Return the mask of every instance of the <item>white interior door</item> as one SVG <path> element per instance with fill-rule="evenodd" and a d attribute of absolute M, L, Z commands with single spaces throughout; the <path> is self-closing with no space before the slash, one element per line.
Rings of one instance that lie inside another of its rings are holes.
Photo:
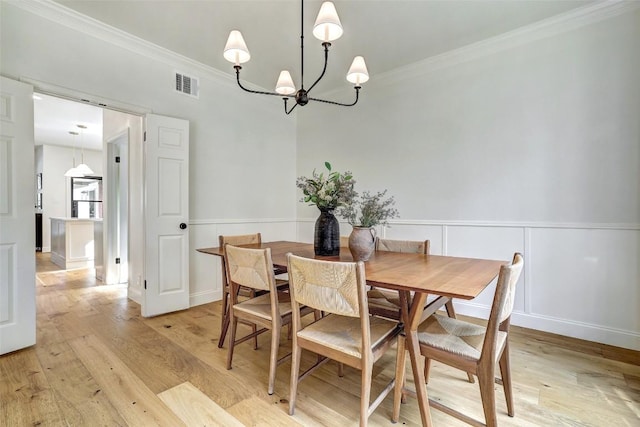
<path fill-rule="evenodd" d="M 0 355 L 35 344 L 36 332 L 35 287 L 35 219 L 34 200 L 35 194 L 33 102 L 31 86 L 0 76 L 0 327 Z"/>
<path fill-rule="evenodd" d="M 145 281 L 142 302 L 142 315 L 146 317 L 189 308 L 189 243 L 188 216 L 189 140 L 189 121 L 150 114 L 145 119 L 146 138 L 144 143 L 145 187 L 144 219 L 145 225 Z"/>

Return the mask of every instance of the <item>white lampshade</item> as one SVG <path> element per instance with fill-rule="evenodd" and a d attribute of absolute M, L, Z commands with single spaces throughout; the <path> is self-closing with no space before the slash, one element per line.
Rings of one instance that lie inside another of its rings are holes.
<path fill-rule="evenodd" d="M 367 68 L 363 56 L 356 56 L 353 61 L 351 66 L 347 74 L 346 79 L 357 86 L 369 80 L 369 76 Z"/>
<path fill-rule="evenodd" d="M 280 94 L 285 95 L 289 95 L 295 93 L 296 89 L 294 83 L 290 74 L 288 70 L 283 70 L 280 74 L 276 86 L 275 91 Z"/>
<path fill-rule="evenodd" d="M 69 177 L 84 177 L 84 174 L 75 167 L 72 167 L 66 172 L 64 176 Z"/>
<path fill-rule="evenodd" d="M 224 49 L 223 55 L 226 60 L 237 65 L 244 63 L 250 60 L 250 54 L 246 44 L 240 31 L 236 30 L 232 30 L 230 34 Z"/>
<path fill-rule="evenodd" d="M 79 172 L 83 174 L 82 176 L 93 175 L 94 173 L 94 171 L 90 169 L 91 168 L 87 165 L 83 163 L 79 165 L 76 168 Z"/>
<path fill-rule="evenodd" d="M 313 30 L 313 34 L 316 38 L 325 42 L 329 42 L 337 39 L 341 37 L 343 33 L 343 29 L 341 23 L 334 5 L 332 2 L 324 2 L 321 7 L 315 22 Z"/>

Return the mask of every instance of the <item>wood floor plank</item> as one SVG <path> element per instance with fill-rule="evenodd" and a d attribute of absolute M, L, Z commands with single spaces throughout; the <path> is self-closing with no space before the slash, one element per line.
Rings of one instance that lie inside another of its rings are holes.
<path fill-rule="evenodd" d="M 264 400 L 254 396 L 247 399 L 243 400 L 228 408 L 226 410 L 246 426 L 265 427 L 275 426 L 286 427 L 290 426 L 295 427 L 304 425 L 297 421 L 295 417 L 290 416 L 275 405 L 264 401 Z"/>
<path fill-rule="evenodd" d="M 632 375 L 633 374 L 628 374 L 624 373 L 623 376 L 625 380 L 628 387 L 635 390 L 639 390 L 640 392 L 640 376 Z"/>
<path fill-rule="evenodd" d="M 557 385 L 552 387 L 548 387 L 540 391 L 540 406 L 554 410 L 559 409 L 576 419 L 586 424 L 597 425 L 629 425 L 628 421 L 635 418 L 636 422 L 640 421 L 640 392 L 631 394 L 628 390 L 623 397 L 620 393 L 616 396 L 609 391 L 604 392 L 598 387 L 589 386 Z"/>
<path fill-rule="evenodd" d="M 79 358 L 107 396 L 111 403 L 126 422 L 133 426 L 141 425 L 148 426 L 155 425 L 172 427 L 185 425 L 131 370 L 106 346 L 94 336 L 89 335 L 73 339 L 69 343 Z"/>
<path fill-rule="evenodd" d="M 105 343 L 120 360 L 127 365 L 132 372 L 143 381 L 148 388 L 156 394 L 180 384 L 184 381 L 172 368 L 175 364 L 184 369 L 190 369 L 190 363 L 191 355 L 172 345 L 172 343 L 155 333 L 141 322 L 136 320 L 122 322 L 103 315 L 86 318 L 85 323 L 89 326 L 91 333 L 100 338 L 101 342 Z"/>
<path fill-rule="evenodd" d="M 0 368 L 0 418 L 6 426 L 67 425 L 60 411 L 56 399 L 36 355 L 35 351 L 33 347 L 1 356 Z"/>
<path fill-rule="evenodd" d="M 158 395 L 165 404 L 188 426 L 229 427 L 243 427 L 244 425 L 232 415 L 218 405 L 206 395 L 199 390 L 188 381 L 163 392 Z"/>
<path fill-rule="evenodd" d="M 205 335 L 198 332 L 199 328 L 195 326 L 189 318 L 185 318 L 180 312 L 170 316 L 160 316 L 156 318 L 144 319 L 145 324 L 149 325 L 160 335 L 166 338 L 208 366 L 208 369 L 201 369 L 206 375 L 193 375 L 188 380 L 216 401 L 221 407 L 226 408 L 240 401 L 255 395 L 259 390 L 263 389 L 266 396 L 266 385 L 255 377 L 256 370 L 255 366 L 251 368 L 248 377 L 240 368 L 242 355 L 238 356 L 239 365 L 234 362 L 234 370 L 226 370 L 226 361 L 227 349 L 218 349 L 217 344 L 217 334 L 210 332 Z M 214 386 L 212 385 L 211 378 L 218 378 Z"/>
<path fill-rule="evenodd" d="M 47 314 L 43 312 L 38 312 L 36 319 L 37 324 L 39 325 L 36 331 L 36 340 L 37 344 L 45 346 L 55 343 L 63 342 L 65 339 L 55 326 Z"/>
<path fill-rule="evenodd" d="M 69 425 L 125 425 L 125 422 L 111 403 L 99 385 L 79 359 L 67 342 L 59 342 L 47 345 L 40 345 L 36 347 L 36 353 L 51 387 L 54 391 L 56 400 L 63 417 Z"/>

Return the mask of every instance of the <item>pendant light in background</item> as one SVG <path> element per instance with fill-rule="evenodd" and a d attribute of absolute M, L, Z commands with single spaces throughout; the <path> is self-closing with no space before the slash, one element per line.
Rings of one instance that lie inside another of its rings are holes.
<path fill-rule="evenodd" d="M 85 176 L 92 175 L 95 173 L 94 172 L 89 166 L 84 163 L 84 155 L 83 134 L 83 130 L 84 130 L 88 127 L 84 125 L 79 124 L 76 126 L 80 129 L 80 133 L 81 155 L 81 164 L 78 165 L 76 169 L 83 174 L 80 176 Z"/>
<path fill-rule="evenodd" d="M 82 177 L 85 175 L 76 167 L 75 162 L 75 141 L 76 137 L 79 133 L 74 131 L 69 131 L 69 132 L 73 137 L 73 161 L 72 168 L 71 168 L 65 172 L 64 176 L 69 177 Z"/>

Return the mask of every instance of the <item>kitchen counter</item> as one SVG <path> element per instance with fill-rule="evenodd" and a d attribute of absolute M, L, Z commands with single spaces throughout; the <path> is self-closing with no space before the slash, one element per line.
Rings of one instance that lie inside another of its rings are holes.
<path fill-rule="evenodd" d="M 94 223 L 103 221 L 99 219 L 60 218 L 50 218 L 51 224 L 51 261 L 57 265 L 64 269 L 89 268 L 94 268 Z"/>

